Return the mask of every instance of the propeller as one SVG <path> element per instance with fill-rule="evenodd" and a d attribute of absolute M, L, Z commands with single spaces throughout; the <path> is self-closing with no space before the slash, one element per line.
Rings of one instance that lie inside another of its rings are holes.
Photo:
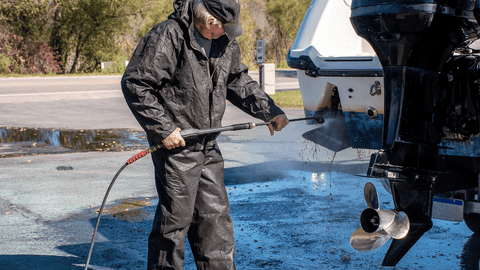
<path fill-rule="evenodd" d="M 379 206 L 379 197 L 375 187 L 371 182 L 369 182 L 365 184 L 364 189 L 364 197 L 367 204 L 369 208 L 377 209 L 381 208 Z"/>
<path fill-rule="evenodd" d="M 362 252 L 366 252 L 375 250 L 387 243 L 390 238 L 398 239 L 402 239 L 408 234 L 410 227 L 410 223 L 407 214 L 402 211 L 390 210 L 381 210 L 379 200 L 378 194 L 375 187 L 372 183 L 368 182 L 364 188 L 364 198 L 369 208 L 365 209 L 361 214 L 360 219 L 360 223 L 361 227 L 352 234 L 350 241 L 351 246 L 358 251 Z"/>

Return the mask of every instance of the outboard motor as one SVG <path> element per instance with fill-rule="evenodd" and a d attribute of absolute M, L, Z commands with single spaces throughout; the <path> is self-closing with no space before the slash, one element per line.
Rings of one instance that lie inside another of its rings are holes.
<path fill-rule="evenodd" d="M 351 7 L 351 22 L 357 34 L 369 42 L 382 64 L 384 81 L 384 113 L 381 151 L 372 157 L 368 174 L 373 177 L 388 179 L 395 207 L 389 214 L 389 223 L 394 222 L 396 227 L 403 227 L 396 220 L 399 212 L 408 215 L 409 230 L 407 236 L 392 241 L 382 265 L 393 267 L 431 226 L 433 193 L 449 192 L 460 189 L 476 189 L 480 170 L 479 150 L 475 143 L 480 132 L 480 58 L 469 45 L 479 38 L 480 30 L 478 19 L 480 12 L 480 1 L 470 0 L 353 0 Z M 380 212 L 373 208 L 364 213 L 364 220 L 376 223 Z M 370 226 L 362 224 L 363 229 L 358 236 L 352 235 L 353 240 L 360 247 Z M 402 222 L 406 224 L 402 214 Z"/>

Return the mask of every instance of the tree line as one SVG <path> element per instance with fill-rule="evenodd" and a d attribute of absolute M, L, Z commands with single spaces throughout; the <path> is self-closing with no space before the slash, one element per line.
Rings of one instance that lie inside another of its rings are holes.
<path fill-rule="evenodd" d="M 2 0 L 0 4 L 0 74 L 16 73 L 21 74 L 64 74 L 97 72 L 101 70 L 100 63 L 107 61 L 118 63 L 114 68 L 116 72 L 121 72 L 124 67 L 122 61 L 129 59 L 139 39 L 156 24 L 166 19 L 173 10 L 173 0 Z M 285 59 L 289 49 L 293 42 L 299 27 L 312 0 L 240 0 L 242 8 L 241 18 L 244 34 L 238 39 L 242 52 L 243 62 L 251 67 L 256 66 L 256 39 L 265 38 L 266 53 L 265 58 L 267 62 L 275 63 L 277 67 L 287 67 Z"/>

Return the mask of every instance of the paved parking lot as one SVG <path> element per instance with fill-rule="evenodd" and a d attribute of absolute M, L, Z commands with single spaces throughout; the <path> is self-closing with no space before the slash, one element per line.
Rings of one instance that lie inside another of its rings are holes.
<path fill-rule="evenodd" d="M 358 227 L 358 216 L 366 206 L 363 200 L 363 185 L 370 180 L 355 175 L 365 174 L 369 158 L 369 151 L 350 149 L 334 153 L 304 140 L 301 135 L 314 127 L 301 122 L 289 124 L 283 131 L 270 136 L 265 126 L 245 131 L 225 132 L 218 139 L 225 161 L 225 180 L 231 204 L 237 245 L 237 269 L 379 269 L 388 244 L 372 253 L 358 253 L 349 246 L 349 237 Z M 99 207 L 107 187 L 115 173 L 126 160 L 139 151 L 82 152 L 0 158 L 0 224 L 2 231 L 0 238 L 0 269 L 83 269 Z M 127 167 L 113 188 L 100 227 L 90 265 L 95 269 L 146 269 L 146 240 L 150 229 L 157 200 L 153 184 L 153 165 L 148 156 Z M 8 102 L 0 105 L 0 126 L 35 127 L 78 130 L 83 129 L 126 128 L 141 131 L 121 97 L 110 96 L 93 99 L 67 97 L 63 99 L 47 100 L 40 94 L 37 100 Z M 471 234 L 464 224 L 435 221 L 434 226 L 394 269 L 468 269 L 472 265 L 478 269 L 479 247 L 478 236 Z M 253 121 L 257 121 L 229 105 L 224 121 L 224 125 Z M 383 209 L 392 208 L 390 196 L 376 183 Z M 303 117 L 303 110 L 286 109 L 289 118 Z M 187 251 L 184 269 L 195 269 L 191 254 Z M 6 146 L 0 142 L 0 150 Z"/>

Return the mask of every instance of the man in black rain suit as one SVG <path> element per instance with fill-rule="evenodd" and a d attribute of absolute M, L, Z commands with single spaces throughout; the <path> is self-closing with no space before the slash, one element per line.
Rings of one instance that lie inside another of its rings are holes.
<path fill-rule="evenodd" d="M 276 125 L 269 125 L 271 134 L 282 129 L 289 122 L 284 113 L 248 74 L 248 69 L 241 61 L 241 51 L 235 38 L 242 34 L 243 30 L 239 22 L 240 6 L 237 0 L 174 0 L 174 11 L 167 20 L 154 26 L 139 42 L 122 79 L 122 89 L 127 103 L 134 115 L 146 132 L 150 145 L 164 144 L 165 148 L 152 153 L 155 170 L 155 179 L 159 201 L 149 239 L 148 252 L 148 269 L 182 269 L 184 254 L 184 240 L 188 237 L 198 269 L 226 270 L 235 269 L 234 260 L 235 247 L 233 225 L 230 215 L 230 207 L 223 179 L 224 162 L 215 139 L 219 134 L 200 136 L 194 139 L 185 141 L 180 134 L 180 130 L 213 128 L 220 127 L 227 100 L 250 115 L 265 121 L 274 121 Z"/>

